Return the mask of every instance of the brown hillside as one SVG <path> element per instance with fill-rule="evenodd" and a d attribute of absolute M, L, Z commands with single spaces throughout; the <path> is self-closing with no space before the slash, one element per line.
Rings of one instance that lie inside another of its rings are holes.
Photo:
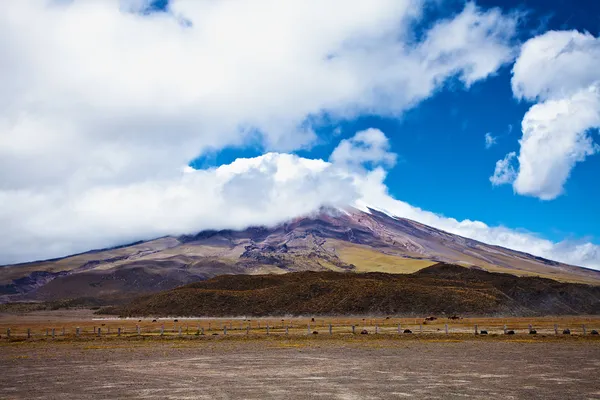
<path fill-rule="evenodd" d="M 159 293 L 138 298 L 128 305 L 116 311 L 120 314 L 130 316 L 202 316 L 329 315 L 371 314 L 389 315 L 394 314 L 460 314 L 495 315 L 600 314 L 600 287 L 559 282 L 538 277 L 517 277 L 512 275 L 494 273 L 447 264 L 440 263 L 409 275 L 377 273 L 302 272 L 279 275 L 225 275 Z"/>

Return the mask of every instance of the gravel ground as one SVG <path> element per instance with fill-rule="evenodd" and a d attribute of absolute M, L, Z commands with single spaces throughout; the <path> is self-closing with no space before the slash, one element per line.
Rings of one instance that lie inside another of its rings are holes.
<path fill-rule="evenodd" d="M 245 341 L 225 340 L 108 341 L 3 343 L 0 347 L 0 399 L 51 399 L 56 398 L 89 399 L 124 398 L 153 399 L 301 399 L 457 398 L 600 399 L 600 341 L 555 341 L 547 342 L 476 340 L 447 340 L 411 341 L 365 338 L 346 340 L 317 339 L 309 340 L 271 338 Z"/>

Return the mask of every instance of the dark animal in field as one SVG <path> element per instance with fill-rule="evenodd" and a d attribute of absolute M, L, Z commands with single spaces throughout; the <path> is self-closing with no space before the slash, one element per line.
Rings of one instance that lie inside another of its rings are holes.
<path fill-rule="evenodd" d="M 214 333 L 211 335 L 215 336 L 220 335 L 218 333 Z"/>
<path fill-rule="evenodd" d="M 563 332 L 564 335 L 570 335 L 571 333 L 570 329 L 564 329 Z"/>
<path fill-rule="evenodd" d="M 537 331 L 533 329 L 529 331 L 529 334 L 533 335 L 537 334 Z"/>
<path fill-rule="evenodd" d="M 515 333 L 515 331 L 513 330 L 509 330 L 505 333 L 508 335 L 514 335 Z"/>
<path fill-rule="evenodd" d="M 178 323 L 178 319 L 174 319 L 175 324 L 177 321 Z"/>
<path fill-rule="evenodd" d="M 462 318 L 456 315 L 453 315 L 451 316 L 447 319 L 454 320 L 459 320 Z"/>
<path fill-rule="evenodd" d="M 313 318 L 311 318 L 311 322 L 315 322 L 315 319 Z"/>
<path fill-rule="evenodd" d="M 315 335 L 319 333 L 318 331 L 313 331 L 312 334 Z"/>
<path fill-rule="evenodd" d="M 596 330 L 592 330 L 591 333 L 591 335 L 599 335 L 599 332 Z"/>
<path fill-rule="evenodd" d="M 425 321 L 432 321 L 437 320 L 437 317 L 431 316 L 427 317 L 426 316 Z"/>
<path fill-rule="evenodd" d="M 157 320 L 155 319 L 153 319 L 152 322 L 157 322 Z"/>
<path fill-rule="evenodd" d="M 361 334 L 365 335 L 369 333 L 368 332 L 366 329 L 363 329 L 361 332 Z"/>
<path fill-rule="evenodd" d="M 412 331 L 409 329 L 405 329 L 404 332 L 406 334 L 412 334 Z"/>
<path fill-rule="evenodd" d="M 486 330 L 481 330 L 480 333 L 482 335 L 487 335 L 488 333 L 488 331 Z"/>

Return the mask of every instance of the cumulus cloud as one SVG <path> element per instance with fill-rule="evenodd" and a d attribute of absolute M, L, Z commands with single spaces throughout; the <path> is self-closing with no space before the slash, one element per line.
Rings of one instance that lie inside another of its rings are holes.
<path fill-rule="evenodd" d="M 395 160 L 384 134 L 372 128 L 340 143 L 328 161 L 304 158 L 281 152 L 310 146 L 316 136 L 313 124 L 323 113 L 336 122 L 363 114 L 396 116 L 433 94 L 454 76 L 466 87 L 493 74 L 500 66 L 512 60 L 515 20 L 496 9 L 482 10 L 469 2 L 457 16 L 435 22 L 416 42 L 413 27 L 420 22 L 423 0 L 389 0 L 357 1 L 333 0 L 230 2 L 225 1 L 171 0 L 169 12 L 145 14 L 148 0 L 7 1 L 0 16 L 0 206 L 0 264 L 45 258 L 170 234 L 275 223 L 313 211 L 323 205 L 367 204 L 461 235 L 563 261 L 600 268 L 598 246 L 588 243 L 555 243 L 502 227 L 490 227 L 479 221 L 458 221 L 415 208 L 388 195 L 384 181 L 387 169 Z M 196 170 L 186 165 L 198 155 L 230 146 L 242 146 L 250 141 L 275 152 L 210 169 Z M 568 78 L 583 88 L 592 80 Z M 529 97 L 529 86 L 523 86 L 524 97 Z"/>
<path fill-rule="evenodd" d="M 577 163 L 600 151 L 600 147 L 594 141 L 592 132 L 600 128 L 600 48 L 600 39 L 589 34 L 575 31 L 551 31 L 526 41 L 513 68 L 512 89 L 516 98 L 538 102 L 527 111 L 523 119 L 516 179 L 506 180 L 501 183 L 512 183 L 516 193 L 537 197 L 543 200 L 551 200 L 561 195 L 572 170 Z"/>
<path fill-rule="evenodd" d="M 0 224 L 7 228 L 0 244 L 2 263 L 55 256 L 142 239 L 148 239 L 171 234 L 193 233 L 201 229 L 241 229 L 251 225 L 273 225 L 297 216 L 308 214 L 322 206 L 344 207 L 351 204 L 361 208 L 370 206 L 400 217 L 405 217 L 459 235 L 568 263 L 600 269 L 600 246 L 587 242 L 553 242 L 528 233 L 504 227 L 491 227 L 482 222 L 467 220 L 460 221 L 420 209 L 390 196 L 384 182 L 387 172 L 383 166 L 348 170 L 345 165 L 283 153 L 269 153 L 259 157 L 236 160 L 230 164 L 203 170 L 187 169 L 177 177 L 125 185 L 95 187 L 79 193 L 56 191 L 41 193 L 31 193 L 20 191 L 0 192 L 0 203 L 8 206 L 0 209 Z"/>
<path fill-rule="evenodd" d="M 358 132 L 351 138 L 342 140 L 332 153 L 329 160 L 333 163 L 339 164 L 346 168 L 363 167 L 373 167 L 381 165 L 388 167 L 393 167 L 396 162 L 397 155 L 389 151 L 390 147 L 389 140 L 382 131 L 378 129 L 371 128 L 366 130 Z"/>
<path fill-rule="evenodd" d="M 497 137 L 495 137 L 489 132 L 487 132 L 484 137 L 485 139 L 485 148 L 488 149 L 490 148 L 497 143 Z"/>
<path fill-rule="evenodd" d="M 242 168 L 243 161 L 208 172 L 191 171 L 186 166 L 198 156 L 227 147 L 258 143 L 265 151 L 285 152 L 308 147 L 316 140 L 315 126 L 324 114 L 333 124 L 362 115 L 397 116 L 442 88 L 448 79 L 455 78 L 466 87 L 490 75 L 513 58 L 516 20 L 495 9 L 483 10 L 470 3 L 458 15 L 432 23 L 417 39 L 414 30 L 422 18 L 424 0 L 388 0 L 358 1 L 332 0 L 231 2 L 206 0 L 171 0 L 167 12 L 147 13 L 148 0 L 7 1 L 0 15 L 0 173 L 0 263 L 55 256 L 134 239 L 213 227 L 271 222 L 305 211 L 320 201 L 351 201 L 356 191 L 351 185 L 342 191 L 344 173 L 310 173 L 305 161 L 279 154 L 252 161 L 245 173 L 222 178 L 228 168 Z M 347 142 L 352 155 L 363 157 L 363 163 L 391 163 L 393 158 L 373 130 Z M 313 199 L 298 196 L 318 183 L 335 191 L 320 188 Z M 274 178 L 285 171 L 301 180 L 281 181 Z M 239 204 L 243 198 L 258 202 L 250 209 Z M 293 200 L 303 201 L 295 209 Z"/>

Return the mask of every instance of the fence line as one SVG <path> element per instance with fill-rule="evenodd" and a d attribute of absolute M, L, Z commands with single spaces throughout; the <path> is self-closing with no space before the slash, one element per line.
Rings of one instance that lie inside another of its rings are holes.
<path fill-rule="evenodd" d="M 294 325 L 291 321 L 287 324 L 283 323 L 272 325 L 268 323 L 261 328 L 259 323 L 254 326 L 250 323 L 234 327 L 231 323 L 222 325 L 222 336 L 252 335 L 311 336 L 319 333 L 326 332 L 330 335 L 342 335 L 373 334 L 389 336 L 404 336 L 413 334 L 422 335 L 505 335 L 576 336 L 599 336 L 598 329 L 589 329 L 589 324 L 580 324 L 576 330 L 566 326 L 561 327 L 557 324 L 542 326 L 527 325 L 527 328 L 519 327 L 511 327 L 507 324 L 483 324 L 479 323 L 470 325 L 462 324 L 445 324 L 424 325 L 420 323 L 403 325 L 399 323 L 395 326 L 391 324 L 380 323 L 368 324 L 375 321 L 364 321 L 362 330 L 357 333 L 356 324 L 330 323 L 323 321 L 306 323 L 306 334 L 301 324 Z M 43 338 L 55 340 L 59 338 L 98 338 L 117 337 L 121 338 L 138 337 L 191 337 L 206 336 L 204 326 L 197 325 L 196 332 L 190 332 L 187 325 L 184 333 L 181 325 L 174 325 L 173 331 L 165 332 L 164 325 L 143 327 L 136 324 L 134 330 L 113 324 L 113 331 L 108 326 L 104 329 L 94 326 L 91 332 L 79 326 L 73 327 L 61 327 L 60 336 L 56 333 L 56 328 L 50 327 L 36 331 L 31 328 L 16 329 L 12 327 L 6 328 L 6 334 L 1 337 L 12 340 L 21 339 L 36 339 Z M 219 336 L 219 330 L 209 336 Z M 209 322 L 209 332 L 211 327 Z"/>

